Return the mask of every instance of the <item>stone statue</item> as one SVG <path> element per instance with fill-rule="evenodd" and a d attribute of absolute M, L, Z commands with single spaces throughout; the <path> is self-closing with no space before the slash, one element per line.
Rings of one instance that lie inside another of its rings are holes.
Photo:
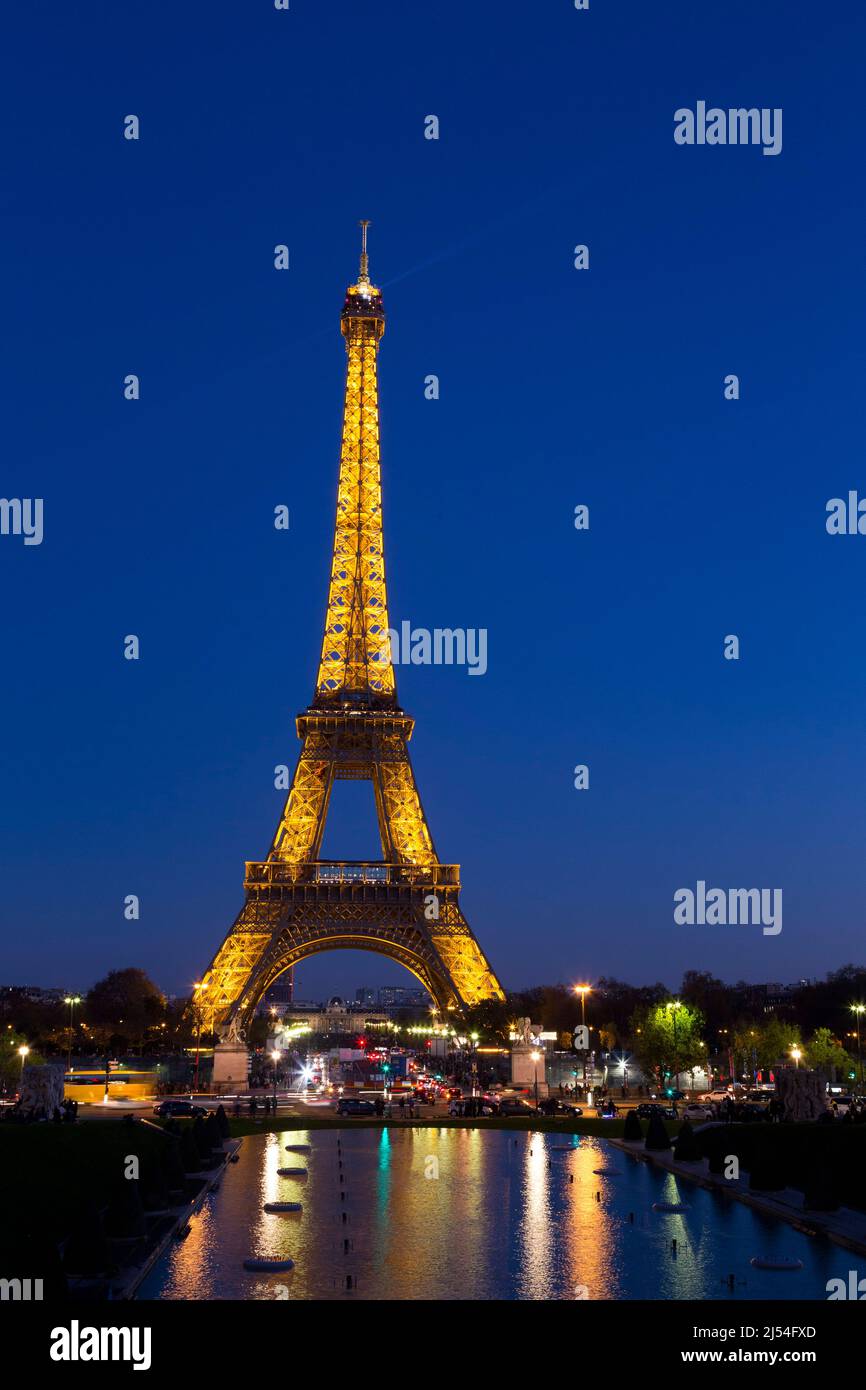
<path fill-rule="evenodd" d="M 62 1064 L 35 1064 L 24 1066 L 21 1079 L 19 1113 L 27 1115 L 33 1119 L 51 1119 L 56 1108 L 62 1107 L 64 1099 L 64 1076 L 65 1070 Z"/>
<path fill-rule="evenodd" d="M 518 1044 L 524 1046 L 531 1046 L 533 1041 L 532 1032 L 532 1025 L 529 1017 L 521 1017 L 517 1021 Z"/>
<path fill-rule="evenodd" d="M 783 1108 L 782 1118 L 786 1121 L 815 1121 L 827 1108 L 827 1103 L 824 1079 L 816 1072 L 798 1068 L 781 1070 L 776 1073 L 776 1091 Z"/>

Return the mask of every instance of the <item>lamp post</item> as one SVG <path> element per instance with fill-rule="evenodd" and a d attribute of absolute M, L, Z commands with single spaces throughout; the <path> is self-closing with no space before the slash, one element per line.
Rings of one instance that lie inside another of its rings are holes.
<path fill-rule="evenodd" d="M 537 1065 L 541 1055 L 538 1051 L 534 1051 L 530 1054 L 534 1064 L 534 1087 L 535 1107 L 537 1112 L 539 1105 L 538 1086 Z"/>
<path fill-rule="evenodd" d="M 591 992 L 591 987 L 586 984 L 574 985 L 574 992 L 579 994 L 581 1002 L 581 1015 L 582 1039 L 585 1045 L 583 1049 L 583 1088 L 585 1095 L 587 1092 L 587 1082 L 586 1067 L 588 1036 L 586 1033 L 585 1012 L 585 998 L 587 993 Z"/>
<path fill-rule="evenodd" d="M 861 1044 L 861 1035 L 860 1028 L 861 1016 L 866 1010 L 866 1005 L 861 1003 L 850 1006 L 855 1015 L 856 1020 L 858 1059 L 858 1086 L 862 1091 L 863 1081 L 862 1055 Z"/>
<path fill-rule="evenodd" d="M 277 1104 L 277 1064 L 281 1057 L 281 1052 L 275 1048 L 271 1053 L 271 1058 L 273 1066 L 273 1112 L 276 1116 Z"/>
<path fill-rule="evenodd" d="M 677 1029 L 677 1012 L 681 1006 L 680 1000 L 673 1000 L 668 1003 L 667 1008 L 673 1010 L 673 1039 L 674 1061 L 674 1100 L 678 1089 L 678 1052 Z"/>
<path fill-rule="evenodd" d="M 21 1083 L 23 1079 L 23 1071 L 26 1057 L 29 1055 L 30 1049 L 28 1045 L 22 1045 L 18 1047 L 17 1052 L 21 1059 L 21 1068 L 19 1082 L 19 1095 L 20 1093 Z"/>
<path fill-rule="evenodd" d="M 799 1061 L 802 1053 L 798 1046 L 791 1047 L 791 1055 L 795 1062 L 795 1068 L 799 1069 Z"/>
<path fill-rule="evenodd" d="M 72 1044 L 74 1032 L 73 1015 L 73 1011 L 75 1006 L 81 1003 L 81 996 L 67 996 L 64 1001 L 69 1007 L 70 1014 L 69 1035 L 69 1044 L 67 1052 L 67 1071 L 71 1071 L 71 1058 Z"/>

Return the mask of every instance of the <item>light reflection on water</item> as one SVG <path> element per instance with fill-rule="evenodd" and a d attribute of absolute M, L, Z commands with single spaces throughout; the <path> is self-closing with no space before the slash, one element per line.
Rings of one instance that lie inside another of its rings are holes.
<path fill-rule="evenodd" d="M 200 1299 L 636 1299 L 826 1298 L 826 1280 L 846 1276 L 855 1256 L 639 1161 L 595 1138 L 427 1127 L 416 1129 L 298 1131 L 245 1138 L 238 1164 L 229 1166 L 220 1190 L 209 1197 L 187 1240 L 173 1244 L 143 1284 L 139 1298 Z M 806 1263 L 798 1274 L 753 1270 L 748 1261 L 756 1253 L 798 1257 Z M 242 1263 L 250 1255 L 294 1259 L 291 1273 L 248 1273 Z M 302 1214 L 264 1214 L 264 1202 L 302 1201 Z M 654 1201 L 685 1201 L 689 1211 L 666 1216 L 650 1210 Z M 306 1178 L 283 1178 L 277 1168 L 306 1166 Z M 286 1143 L 311 1143 L 310 1154 L 288 1154 Z M 616 1168 L 616 1176 L 593 1175 L 597 1167 Z M 732 1272 L 736 1281 L 733 1294 L 724 1283 Z"/>

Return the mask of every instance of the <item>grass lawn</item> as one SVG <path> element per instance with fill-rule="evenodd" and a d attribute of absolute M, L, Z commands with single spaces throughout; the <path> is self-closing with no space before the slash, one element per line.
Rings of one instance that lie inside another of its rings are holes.
<path fill-rule="evenodd" d="M 601 1137 L 622 1138 L 625 1119 L 603 1120 L 593 1116 L 580 1118 L 532 1116 L 476 1117 L 465 1119 L 443 1115 L 434 1115 L 415 1120 L 377 1117 L 342 1117 L 332 1113 L 270 1117 L 259 1119 L 248 1117 L 229 1118 L 232 1137 L 272 1132 L 307 1130 L 372 1128 L 379 1129 L 386 1125 L 390 1128 L 470 1128 L 485 1130 L 589 1135 Z M 678 1131 L 680 1122 L 666 1121 L 666 1127 L 672 1138 Z"/>

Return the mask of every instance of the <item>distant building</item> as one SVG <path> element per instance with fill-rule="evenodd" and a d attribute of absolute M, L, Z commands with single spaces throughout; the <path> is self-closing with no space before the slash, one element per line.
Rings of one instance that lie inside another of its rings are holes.
<path fill-rule="evenodd" d="M 381 1008 L 412 1007 L 423 1006 L 431 1002 L 431 997 L 426 989 L 422 987 L 384 986 L 378 989 L 378 1003 Z"/>
<path fill-rule="evenodd" d="M 754 1009 L 766 1014 L 773 1014 L 792 1005 L 794 993 L 800 988 L 800 984 L 784 985 L 778 982 L 747 985 L 740 993 L 741 1002 L 747 1009 Z"/>
<path fill-rule="evenodd" d="M 355 994 L 355 1002 L 363 1007 L 371 1007 L 375 1005 L 377 1001 L 377 995 L 375 990 L 369 987 L 361 986 L 356 989 Z"/>
<path fill-rule="evenodd" d="M 371 1010 L 350 1004 L 335 996 L 324 1005 L 306 1006 L 296 1005 L 283 1009 L 282 1018 L 283 1025 L 304 1024 L 312 1033 L 325 1035 L 364 1036 L 369 1030 L 371 1043 L 382 1037 L 381 1027 L 388 1022 L 387 1015 L 381 1010 Z"/>
<path fill-rule="evenodd" d="M 62 1002 L 67 997 L 68 991 L 57 988 L 47 988 L 29 985 L 1 985 L 0 990 L 0 1000 L 11 996 L 19 998 L 25 998 L 29 1001 L 42 1004 L 54 1004 Z"/>

